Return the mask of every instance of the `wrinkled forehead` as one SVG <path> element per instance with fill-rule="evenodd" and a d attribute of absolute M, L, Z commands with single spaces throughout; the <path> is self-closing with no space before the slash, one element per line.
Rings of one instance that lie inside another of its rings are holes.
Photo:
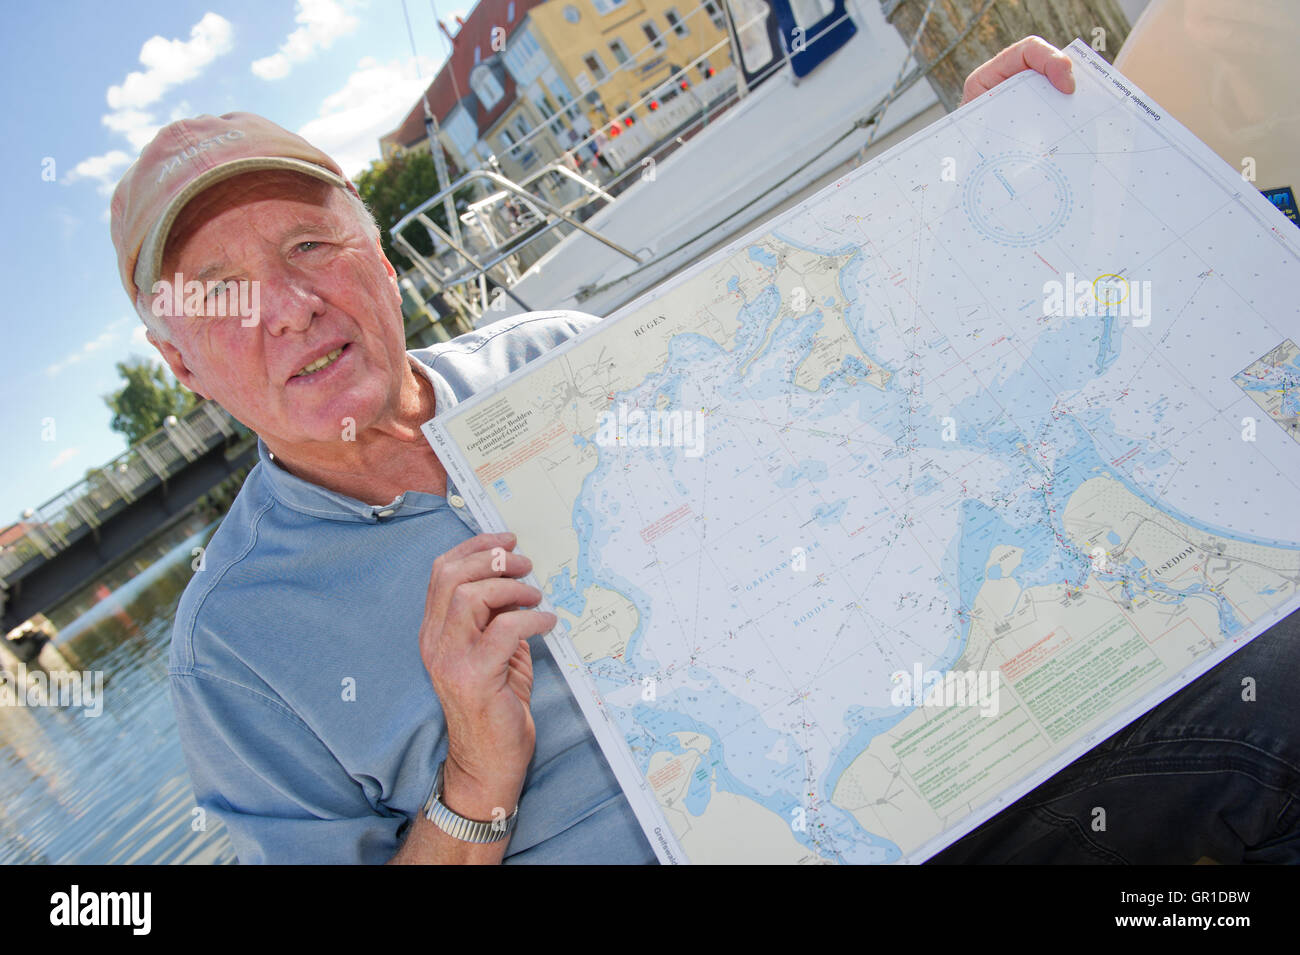
<path fill-rule="evenodd" d="M 317 178 L 288 171 L 275 170 L 246 173 L 220 182 L 196 196 L 178 215 L 169 233 L 163 255 L 164 273 L 200 229 L 227 211 L 256 205 L 269 216 L 270 203 L 283 203 L 283 211 L 295 219 L 310 219 L 327 217 L 338 210 L 341 197 L 332 194 L 340 192 L 338 188 Z"/>

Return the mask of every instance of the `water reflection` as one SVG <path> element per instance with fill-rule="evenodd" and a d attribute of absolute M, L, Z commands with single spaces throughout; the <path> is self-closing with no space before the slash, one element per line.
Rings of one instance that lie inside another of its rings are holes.
<path fill-rule="evenodd" d="M 236 860 L 222 825 L 209 815 L 204 832 L 194 830 L 193 796 L 173 718 L 166 677 L 167 652 L 176 605 L 192 574 L 192 551 L 210 538 L 215 522 L 183 537 L 180 532 L 164 542 L 161 556 L 142 555 L 110 579 L 97 583 L 48 615 L 61 632 L 55 644 L 45 648 L 39 660 L 50 669 L 103 670 L 103 713 L 89 718 L 79 708 L 0 706 L 0 863 L 227 863 Z"/>

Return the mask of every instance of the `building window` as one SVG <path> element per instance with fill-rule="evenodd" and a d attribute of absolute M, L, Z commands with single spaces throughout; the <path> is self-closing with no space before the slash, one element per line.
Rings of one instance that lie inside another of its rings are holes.
<path fill-rule="evenodd" d="M 474 55 L 474 61 L 477 66 L 481 61 L 481 47 L 476 45 Z"/>
<path fill-rule="evenodd" d="M 669 83 L 659 88 L 654 95 L 654 99 L 661 105 L 668 103 L 677 97 L 681 91 L 676 85 Z"/>
<path fill-rule="evenodd" d="M 827 17 L 833 12 L 833 5 L 831 0 L 792 0 L 791 9 L 796 25 L 806 30 Z"/>
<path fill-rule="evenodd" d="M 528 144 L 524 141 L 525 137 L 521 135 L 517 138 L 511 135 L 510 131 L 503 129 L 498 137 L 502 147 L 502 156 L 512 159 L 526 169 L 536 161 L 536 154 Z M 517 131 L 521 126 L 526 128 L 526 124 L 521 120 L 517 119 L 515 123 Z"/>
<path fill-rule="evenodd" d="M 515 11 L 515 5 L 514 0 L 510 0 L 507 7 L 507 22 L 513 22 Z"/>
<path fill-rule="evenodd" d="M 537 78 L 548 66 L 547 58 L 528 29 L 520 29 L 512 36 L 503 56 L 507 67 L 518 85 L 527 85 Z"/>
<path fill-rule="evenodd" d="M 564 83 L 553 70 L 548 70 L 542 78 L 543 81 L 561 107 L 572 101 L 572 94 Z"/>
<path fill-rule="evenodd" d="M 609 42 L 609 47 L 617 63 L 620 65 L 627 63 L 631 58 L 629 53 L 623 41 L 617 38 Z"/>
<path fill-rule="evenodd" d="M 597 54 L 594 51 L 584 56 L 583 61 L 594 78 L 598 82 L 604 80 L 608 74 L 602 62 Z"/>
<path fill-rule="evenodd" d="M 529 89 L 529 97 L 541 116 L 549 121 L 548 125 L 551 132 L 557 135 L 561 134 L 565 128 L 563 119 L 557 115 L 557 108 L 539 82 Z"/>
<path fill-rule="evenodd" d="M 767 32 L 767 21 L 774 13 L 766 0 L 732 0 L 731 8 L 734 15 L 743 66 L 748 73 L 753 74 L 773 62 L 777 55 Z"/>
<path fill-rule="evenodd" d="M 725 17 L 715 0 L 704 0 L 703 6 L 714 26 L 721 30 L 726 28 Z"/>
<path fill-rule="evenodd" d="M 592 0 L 592 4 L 598 14 L 602 16 L 611 12 L 624 4 L 625 0 Z"/>
<path fill-rule="evenodd" d="M 480 65 L 471 72 L 470 83 L 480 102 L 486 110 L 490 110 L 504 97 L 504 91 L 499 81 L 489 68 Z"/>
<path fill-rule="evenodd" d="M 670 27 L 677 36 L 682 37 L 688 36 L 689 32 L 676 9 L 666 10 L 665 17 Z"/>
<path fill-rule="evenodd" d="M 550 119 L 555 115 L 556 109 L 544 90 L 539 87 L 532 87 L 529 92 L 529 96 L 532 102 L 544 119 Z"/>
<path fill-rule="evenodd" d="M 474 123 L 461 106 L 457 105 L 442 126 L 443 131 L 451 141 L 458 153 L 463 157 L 469 158 L 472 154 L 477 138 L 477 131 Z"/>
<path fill-rule="evenodd" d="M 651 20 L 646 22 L 642 26 L 642 30 L 655 49 L 662 52 L 666 47 L 666 43 Z"/>

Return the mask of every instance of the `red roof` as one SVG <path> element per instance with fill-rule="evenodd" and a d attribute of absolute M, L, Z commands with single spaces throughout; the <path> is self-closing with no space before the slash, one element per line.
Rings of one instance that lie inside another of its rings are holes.
<path fill-rule="evenodd" d="M 9 526 L 0 531 L 0 547 L 9 545 L 19 540 L 31 529 L 36 525 L 24 522 L 20 522 Z"/>
<path fill-rule="evenodd" d="M 491 111 L 485 111 L 468 82 L 475 65 L 475 49 L 480 50 L 480 60 L 485 63 L 498 54 L 492 49 L 491 40 L 493 27 L 504 27 L 508 37 L 519 25 L 528 11 L 546 0 L 480 0 L 471 11 L 452 41 L 452 53 L 427 89 L 427 97 L 431 108 L 440 122 L 444 121 L 458 102 L 464 100 L 465 107 L 476 124 L 480 137 L 515 100 L 515 84 L 508 71 L 501 69 L 497 75 L 502 81 L 504 95 Z M 423 100 L 413 105 L 401 124 L 382 139 L 394 141 L 405 147 L 425 139 Z M 514 8 L 514 19 L 507 22 L 506 15 L 511 4 Z"/>

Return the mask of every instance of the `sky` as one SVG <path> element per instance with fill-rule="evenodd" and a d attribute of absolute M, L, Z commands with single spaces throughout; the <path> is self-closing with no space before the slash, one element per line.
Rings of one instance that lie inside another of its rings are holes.
<path fill-rule="evenodd" d="M 119 279 L 109 229 L 110 195 L 121 175 L 158 128 L 179 117 L 240 111 L 256 112 L 299 134 L 335 158 L 350 177 L 379 157 L 378 137 L 395 128 L 446 57 L 448 43 L 436 26 L 435 10 L 447 24 L 470 8 L 474 0 L 407 0 L 416 57 L 400 0 L 51 0 L 37 3 L 0 0 L 6 24 L 0 70 L 7 101 L 7 147 L 1 155 L 4 235 L 0 274 L 8 305 L 0 316 L 5 366 L 0 388 L 0 528 L 20 519 L 23 509 L 38 506 L 127 448 L 123 437 L 109 428 L 110 414 L 102 396 L 122 386 L 114 364 L 137 355 L 162 360 L 149 344 Z"/>

